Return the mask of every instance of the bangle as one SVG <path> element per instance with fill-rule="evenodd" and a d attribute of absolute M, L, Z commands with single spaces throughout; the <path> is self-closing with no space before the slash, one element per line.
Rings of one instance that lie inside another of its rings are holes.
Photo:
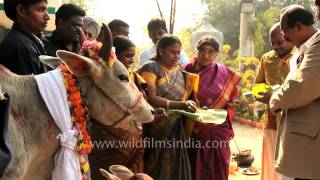
<path fill-rule="evenodd" d="M 166 100 L 166 109 L 169 109 L 170 107 L 170 100 Z"/>

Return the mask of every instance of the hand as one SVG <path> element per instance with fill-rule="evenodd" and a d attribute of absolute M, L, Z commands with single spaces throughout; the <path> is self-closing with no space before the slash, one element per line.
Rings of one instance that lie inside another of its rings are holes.
<path fill-rule="evenodd" d="M 258 94 L 264 97 L 260 98 L 256 98 L 256 100 L 265 104 L 269 104 L 270 99 L 272 94 L 272 92 L 268 91 L 266 92 L 261 92 Z"/>
<path fill-rule="evenodd" d="M 196 103 L 193 101 L 190 100 L 181 102 L 182 103 L 181 105 L 181 109 L 185 110 L 189 112 L 196 112 Z"/>
<path fill-rule="evenodd" d="M 169 116 L 166 114 L 166 110 L 163 108 L 154 108 L 155 112 L 154 115 L 154 119 L 156 119 L 165 117 Z"/>

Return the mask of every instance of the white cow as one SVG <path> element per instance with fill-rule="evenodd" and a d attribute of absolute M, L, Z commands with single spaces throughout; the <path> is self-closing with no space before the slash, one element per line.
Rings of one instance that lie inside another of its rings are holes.
<path fill-rule="evenodd" d="M 11 97 L 9 121 L 9 135 L 11 139 L 13 154 L 13 158 L 2 179 L 9 180 L 44 180 L 50 178 L 54 165 L 54 156 L 60 146 L 56 136 L 60 133 L 51 116 L 43 100 L 40 95 L 35 78 L 31 75 L 25 76 L 21 76 L 14 74 L 4 67 L 0 65 L 0 86 L 3 92 L 7 93 Z M 106 67 L 97 62 L 76 54 L 63 51 L 57 53 L 61 60 L 79 80 L 81 90 L 88 101 L 89 114 L 96 120 L 105 125 L 112 125 L 129 112 L 129 115 L 122 122 L 126 121 L 149 122 L 153 120 L 152 107 L 142 98 L 136 103 L 139 92 L 133 82 L 129 82 L 129 77 L 128 72 L 121 62 L 116 61 L 112 67 Z M 129 128 L 134 128 L 135 123 L 122 123 Z M 136 104 L 133 109 L 132 104 Z"/>

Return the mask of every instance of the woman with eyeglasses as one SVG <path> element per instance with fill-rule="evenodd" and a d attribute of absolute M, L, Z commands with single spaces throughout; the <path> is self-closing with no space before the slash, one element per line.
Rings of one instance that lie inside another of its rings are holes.
<path fill-rule="evenodd" d="M 218 143 L 219 147 L 207 147 L 195 149 L 194 159 L 190 162 L 194 170 L 194 179 L 197 180 L 207 179 L 214 180 L 228 180 L 230 158 L 231 154 L 229 146 L 229 142 L 233 137 L 234 135 L 231 122 L 232 122 L 233 107 L 236 103 L 237 91 L 237 86 L 240 80 L 240 76 L 225 65 L 218 63 L 216 59 L 219 53 L 219 45 L 215 38 L 211 36 L 202 38 L 198 43 L 197 48 L 198 52 L 195 58 L 189 64 L 185 65 L 185 70 L 189 72 L 199 74 L 200 78 L 199 87 L 197 97 L 201 107 L 204 107 L 212 109 L 226 109 L 228 112 L 228 116 L 223 124 L 207 124 L 196 122 L 194 126 L 192 135 L 195 139 L 200 141 L 203 145 L 208 145 L 208 142 Z"/>

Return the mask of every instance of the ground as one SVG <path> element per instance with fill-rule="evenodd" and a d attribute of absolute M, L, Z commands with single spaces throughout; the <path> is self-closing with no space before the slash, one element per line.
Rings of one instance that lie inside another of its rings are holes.
<path fill-rule="evenodd" d="M 261 129 L 253 128 L 251 126 L 240 124 L 234 121 L 233 125 L 235 134 L 235 138 L 234 138 L 238 145 L 240 149 L 251 149 L 252 155 L 253 155 L 255 159 L 252 165 L 258 168 L 261 169 L 261 162 L 262 142 L 262 138 L 263 132 Z M 241 173 L 243 169 L 239 169 L 234 175 L 229 175 L 229 180 L 260 180 L 260 175 L 250 176 L 246 176 Z M 231 143 L 231 148 L 232 152 L 236 153 L 238 151 L 235 144 L 234 140 L 232 140 Z"/>

